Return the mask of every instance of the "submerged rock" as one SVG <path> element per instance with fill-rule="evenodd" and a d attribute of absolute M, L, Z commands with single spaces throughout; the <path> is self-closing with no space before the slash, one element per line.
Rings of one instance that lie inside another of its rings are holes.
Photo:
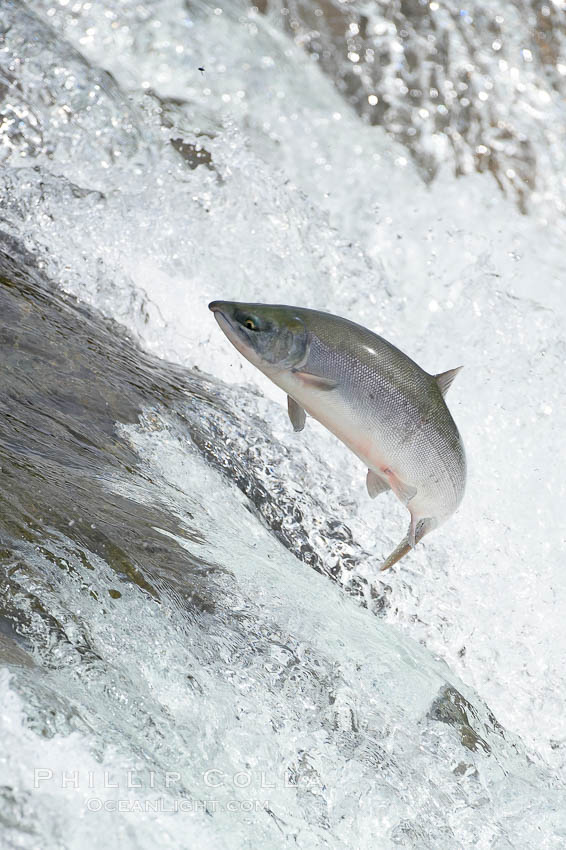
<path fill-rule="evenodd" d="M 254 0 L 254 5 L 290 33 L 297 44 L 314 56 L 348 101 L 372 124 L 380 125 L 408 148 L 426 181 L 433 180 L 440 167 L 449 160 L 458 176 L 474 171 L 491 173 L 502 191 L 514 199 L 524 213 L 530 207 L 532 194 L 550 179 L 536 156 L 535 140 L 542 132 L 550 140 L 556 128 L 556 114 L 566 93 L 566 79 L 563 68 L 566 27 L 564 16 L 552 4 L 526 3 L 521 15 L 513 3 L 494 5 L 478 1 L 465 8 L 455 2 L 425 3 L 412 0 L 366 3 L 325 0 L 314 4 L 303 0 Z M 564 165 L 563 155 L 556 147 L 555 154 Z"/>

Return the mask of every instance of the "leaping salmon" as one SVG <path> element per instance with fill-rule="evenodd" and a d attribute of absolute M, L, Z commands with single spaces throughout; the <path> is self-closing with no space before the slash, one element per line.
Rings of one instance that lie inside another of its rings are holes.
<path fill-rule="evenodd" d="M 407 535 L 386 559 L 380 569 L 390 568 L 427 534 L 446 520 L 457 508 L 463 497 L 466 478 L 466 459 L 461 437 L 443 398 L 460 367 L 435 375 L 428 374 L 404 353 L 379 335 L 346 319 L 310 309 L 279 305 L 213 301 L 209 306 L 222 330 L 238 351 L 287 394 L 289 417 L 296 432 L 303 429 L 307 413 L 325 426 L 368 466 L 366 488 L 372 498 L 390 489 L 409 510 L 411 518 Z"/>

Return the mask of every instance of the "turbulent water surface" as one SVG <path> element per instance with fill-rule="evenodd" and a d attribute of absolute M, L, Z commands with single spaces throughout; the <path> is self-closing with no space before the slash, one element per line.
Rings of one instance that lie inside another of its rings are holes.
<path fill-rule="evenodd" d="M 566 11 L 563 3 L 411 2 L 263 2 L 3 0 L 0 12 L 0 848 L 246 848 L 563 848 L 566 843 L 566 626 L 565 456 Z M 465 364 L 448 398 L 468 450 L 469 488 L 461 510 L 387 575 L 378 566 L 406 531 L 406 512 L 390 493 L 369 501 L 361 464 L 314 421 L 294 435 L 280 393 L 231 349 L 206 307 L 213 298 L 294 303 L 340 313 L 381 333 L 434 373 Z"/>

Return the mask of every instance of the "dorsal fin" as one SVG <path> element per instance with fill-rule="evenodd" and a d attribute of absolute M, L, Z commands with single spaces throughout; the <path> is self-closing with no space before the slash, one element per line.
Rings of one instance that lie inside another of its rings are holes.
<path fill-rule="evenodd" d="M 445 396 L 458 372 L 464 367 L 461 366 L 441 373 L 434 376 L 443 397 Z"/>

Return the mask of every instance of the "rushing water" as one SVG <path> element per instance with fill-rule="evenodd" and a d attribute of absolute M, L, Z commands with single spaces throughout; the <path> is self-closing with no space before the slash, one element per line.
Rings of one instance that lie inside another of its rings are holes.
<path fill-rule="evenodd" d="M 566 843 L 566 583 L 564 414 L 565 382 L 566 12 L 562 4 L 358 2 L 111 2 L 1 0 L 0 9 L 0 678 L 0 848 L 146 847 L 261 848 L 563 848 Z M 390 494 L 370 502 L 361 464 L 315 422 L 294 435 L 279 392 L 236 355 L 206 309 L 213 297 L 285 302 L 332 310 L 380 331 L 433 373 L 465 364 L 448 398 L 467 447 L 470 469 L 467 497 L 458 513 L 385 577 L 377 568 L 405 531 L 406 513 Z"/>

